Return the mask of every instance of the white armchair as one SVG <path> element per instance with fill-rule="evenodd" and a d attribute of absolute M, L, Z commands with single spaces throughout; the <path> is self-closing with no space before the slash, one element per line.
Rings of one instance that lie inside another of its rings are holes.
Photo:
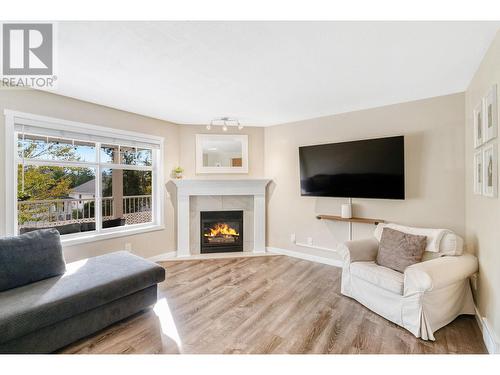
<path fill-rule="evenodd" d="M 423 261 L 406 268 L 403 273 L 375 264 L 381 232 L 385 224 L 379 224 L 373 238 L 346 242 L 339 249 L 343 258 L 341 289 L 342 294 L 351 297 L 385 318 L 405 328 L 417 337 L 427 340 L 434 340 L 434 332 L 446 325 L 462 314 L 474 314 L 474 306 L 469 281 L 469 277 L 478 270 L 478 263 L 475 255 L 462 254 L 463 240 L 452 232 L 399 226 L 394 224 L 388 224 L 394 229 L 413 234 L 424 234 L 428 236 L 428 247 Z"/>

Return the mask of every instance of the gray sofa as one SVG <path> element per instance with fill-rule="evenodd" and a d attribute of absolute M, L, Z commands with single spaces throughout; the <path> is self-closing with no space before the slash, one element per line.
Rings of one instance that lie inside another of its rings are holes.
<path fill-rule="evenodd" d="M 54 229 L 47 229 L 28 233 L 20 236 L 0 239 L 0 353 L 50 353 L 86 336 L 96 332 L 111 324 L 137 313 L 154 304 L 157 299 L 157 284 L 165 279 L 165 270 L 156 264 L 126 252 L 116 252 L 65 265 L 58 231 Z"/>

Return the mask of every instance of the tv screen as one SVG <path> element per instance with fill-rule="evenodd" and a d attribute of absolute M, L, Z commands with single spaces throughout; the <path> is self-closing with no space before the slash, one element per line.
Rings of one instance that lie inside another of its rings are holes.
<path fill-rule="evenodd" d="M 307 196 L 396 199 L 405 199 L 404 170 L 404 136 L 391 137 L 299 147 L 301 196 Z"/>

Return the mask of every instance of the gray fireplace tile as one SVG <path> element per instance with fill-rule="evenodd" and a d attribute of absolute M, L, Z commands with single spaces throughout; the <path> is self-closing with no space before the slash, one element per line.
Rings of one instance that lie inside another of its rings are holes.
<path fill-rule="evenodd" d="M 237 196 L 222 196 L 223 209 L 241 209 L 251 211 L 253 211 L 253 196 L 239 196 L 235 195 Z"/>

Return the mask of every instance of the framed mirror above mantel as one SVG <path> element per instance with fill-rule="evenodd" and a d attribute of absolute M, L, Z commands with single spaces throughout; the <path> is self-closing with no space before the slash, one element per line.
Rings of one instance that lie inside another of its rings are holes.
<path fill-rule="evenodd" d="M 215 174 L 238 173 L 248 173 L 248 135 L 212 134 L 196 134 L 196 173 L 201 174 Z"/>

